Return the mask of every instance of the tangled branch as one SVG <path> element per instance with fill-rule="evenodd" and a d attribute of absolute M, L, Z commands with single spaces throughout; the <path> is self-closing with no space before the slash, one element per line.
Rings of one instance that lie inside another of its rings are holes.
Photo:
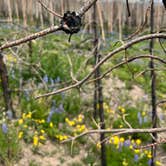
<path fill-rule="evenodd" d="M 162 38 L 166 39 L 166 34 L 164 33 L 156 33 L 154 34 L 150 34 L 142 36 L 138 38 L 132 40 L 126 43 L 113 51 L 108 54 L 102 59 L 101 60 L 98 64 L 96 64 L 91 72 L 85 77 L 80 81 L 79 81 L 76 83 L 67 87 L 61 89 L 48 93 L 34 97 L 37 99 L 43 97 L 47 97 L 53 95 L 69 90 L 73 88 L 79 87 L 87 81 L 93 74 L 97 69 L 100 66 L 113 56 L 118 53 L 128 48 L 133 45 L 142 41 L 154 38 Z M 165 61 L 164 62 L 165 64 Z"/>

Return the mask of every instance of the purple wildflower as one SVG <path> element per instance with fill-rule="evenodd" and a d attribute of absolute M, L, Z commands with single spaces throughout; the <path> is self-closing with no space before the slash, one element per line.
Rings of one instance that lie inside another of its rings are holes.
<path fill-rule="evenodd" d="M 144 117 L 143 121 L 144 121 L 145 124 L 148 120 L 147 117 Z"/>
<path fill-rule="evenodd" d="M 48 76 L 46 75 L 43 77 L 43 81 L 46 83 L 48 83 Z"/>
<path fill-rule="evenodd" d="M 148 161 L 148 165 L 151 166 L 152 162 L 152 159 L 149 159 Z"/>
<path fill-rule="evenodd" d="M 125 140 L 124 142 L 124 146 L 127 147 L 129 147 L 131 142 L 129 141 L 131 140 Z"/>
<path fill-rule="evenodd" d="M 50 82 L 53 87 L 54 84 L 54 80 L 51 78 L 50 77 Z"/>
<path fill-rule="evenodd" d="M 56 108 L 55 112 L 58 113 L 63 113 L 65 111 L 62 103 L 61 103 L 58 108 Z"/>
<path fill-rule="evenodd" d="M 13 114 L 11 110 L 8 110 L 7 113 L 8 120 L 9 118 L 10 120 L 13 118 Z"/>
<path fill-rule="evenodd" d="M 134 160 L 136 163 L 139 159 L 139 158 L 138 154 L 135 154 L 134 156 Z"/>
<path fill-rule="evenodd" d="M 8 127 L 6 123 L 3 123 L 2 126 L 2 130 L 4 134 L 7 134 L 8 130 Z"/>
<path fill-rule="evenodd" d="M 142 117 L 138 117 L 140 118 L 137 120 L 139 120 L 139 124 L 142 125 L 143 120 Z"/>

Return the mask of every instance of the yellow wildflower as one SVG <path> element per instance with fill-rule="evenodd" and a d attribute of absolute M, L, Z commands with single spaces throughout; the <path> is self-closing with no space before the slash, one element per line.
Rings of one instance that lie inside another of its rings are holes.
<path fill-rule="evenodd" d="M 128 163 L 125 158 L 122 163 L 123 166 L 128 166 Z"/>
<path fill-rule="evenodd" d="M 124 138 L 122 137 L 120 137 L 120 142 L 123 143 L 124 142 Z"/>
<path fill-rule="evenodd" d="M 70 126 L 74 126 L 75 124 L 75 122 L 73 121 L 71 121 L 67 118 L 65 118 L 65 122 Z"/>
<path fill-rule="evenodd" d="M 86 129 L 85 125 L 76 125 L 76 131 L 81 132 L 82 132 Z"/>
<path fill-rule="evenodd" d="M 26 114 L 24 112 L 22 115 L 23 120 L 24 119 L 26 118 Z"/>
<path fill-rule="evenodd" d="M 119 128 L 123 128 L 123 125 L 119 125 Z"/>
<path fill-rule="evenodd" d="M 50 121 L 49 125 L 52 129 L 53 126 L 53 123 L 51 122 Z"/>
<path fill-rule="evenodd" d="M 148 154 L 148 151 L 146 150 L 143 152 L 146 154 Z"/>
<path fill-rule="evenodd" d="M 45 132 L 42 128 L 40 131 L 43 135 Z"/>
<path fill-rule="evenodd" d="M 42 140 L 46 140 L 46 138 L 42 135 L 38 137 L 40 138 L 38 139 Z"/>
<path fill-rule="evenodd" d="M 118 108 L 121 113 L 124 114 L 126 112 L 125 108 L 124 108 L 120 106 Z"/>
<path fill-rule="evenodd" d="M 139 139 L 137 139 L 136 142 L 137 145 L 140 145 L 141 144 L 141 140 Z"/>
<path fill-rule="evenodd" d="M 26 125 L 22 126 L 25 128 L 28 128 L 28 126 Z"/>
<path fill-rule="evenodd" d="M 161 166 L 162 165 L 161 162 L 157 161 L 155 162 L 156 166 Z"/>
<path fill-rule="evenodd" d="M 32 116 L 32 112 L 29 112 L 26 116 L 26 118 L 31 118 Z"/>
<path fill-rule="evenodd" d="M 23 136 L 23 132 L 21 130 L 18 134 L 18 138 L 21 139 Z"/>
<path fill-rule="evenodd" d="M 101 145 L 99 141 L 96 145 L 97 149 L 101 149 Z"/>
<path fill-rule="evenodd" d="M 63 140 L 63 136 L 61 135 L 59 135 L 59 140 L 62 141 Z"/>
<path fill-rule="evenodd" d="M 136 154 L 140 153 L 140 150 L 139 149 L 135 149 L 134 151 Z"/>
<path fill-rule="evenodd" d="M 63 136 L 63 140 L 65 140 L 69 138 L 67 137 L 69 136 L 65 135 Z"/>
<path fill-rule="evenodd" d="M 78 117 L 77 121 L 81 123 L 83 120 L 84 117 L 81 113 Z"/>
<path fill-rule="evenodd" d="M 23 124 L 23 119 L 19 119 L 18 121 L 19 125 Z"/>
<path fill-rule="evenodd" d="M 133 149 L 133 146 L 131 145 L 130 144 L 129 149 Z"/>
<path fill-rule="evenodd" d="M 135 142 L 134 138 L 133 140 L 132 138 L 131 143 L 134 144 Z"/>
<path fill-rule="evenodd" d="M 111 137 L 109 142 L 115 144 L 113 145 L 118 145 L 120 141 L 120 140 L 118 136 L 113 136 L 115 137 Z"/>
<path fill-rule="evenodd" d="M 148 158 L 152 158 L 151 152 L 148 152 L 147 156 Z"/>
<path fill-rule="evenodd" d="M 39 140 L 38 136 L 35 135 L 33 138 L 33 144 L 34 146 L 38 146 Z"/>
<path fill-rule="evenodd" d="M 45 123 L 45 120 L 43 119 L 39 120 L 38 119 L 38 123 L 41 123 L 39 124 Z"/>
<path fill-rule="evenodd" d="M 142 113 L 143 118 L 146 114 L 146 112 L 144 110 Z"/>

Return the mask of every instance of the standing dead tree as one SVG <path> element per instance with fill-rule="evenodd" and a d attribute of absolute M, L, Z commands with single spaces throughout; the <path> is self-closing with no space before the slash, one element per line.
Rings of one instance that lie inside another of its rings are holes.
<path fill-rule="evenodd" d="M 104 115 L 103 102 L 103 96 L 102 85 L 102 81 L 103 80 L 99 79 L 95 81 L 94 82 L 94 86 L 95 84 L 94 91 L 94 118 L 97 119 L 97 115 L 99 115 L 100 123 L 99 121 L 100 127 L 101 129 L 105 129 Z M 97 26 L 97 17 L 96 19 L 97 11 L 97 4 L 95 3 L 93 7 L 93 22 L 94 40 L 93 42 L 94 46 L 94 57 L 95 65 L 100 62 L 101 56 L 99 52 L 99 42 Z M 106 166 L 107 165 L 106 158 L 106 151 L 105 144 L 104 139 L 105 141 L 105 137 L 104 133 L 101 133 L 100 136 L 101 154 L 101 164 L 102 166 Z M 94 75 L 94 79 L 100 77 L 101 69 L 99 68 L 95 71 Z"/>
<path fill-rule="evenodd" d="M 15 114 L 13 110 L 11 97 L 9 87 L 9 83 L 7 69 L 6 64 L 4 62 L 2 53 L 0 51 L 0 70 L 1 82 L 3 93 L 5 104 L 5 108 L 6 112 L 12 112 L 14 117 L 15 117 Z"/>
<path fill-rule="evenodd" d="M 152 127 L 155 128 L 157 127 L 157 113 L 156 96 L 156 80 L 155 65 L 153 59 L 151 59 L 150 62 L 151 78 L 151 97 L 152 113 Z M 154 30 L 154 1 L 152 0 L 151 3 L 150 25 L 150 33 L 155 33 L 153 32 Z M 152 155 L 152 161 L 151 166 L 155 166 L 156 150 L 156 144 L 154 147 L 153 145 L 151 149 Z M 154 43 L 154 39 L 152 39 L 150 40 L 149 51 L 150 55 L 153 55 Z M 156 133 L 152 133 L 153 137 L 152 140 L 152 144 L 154 144 L 156 142 L 157 138 L 157 133 L 155 132 Z"/>

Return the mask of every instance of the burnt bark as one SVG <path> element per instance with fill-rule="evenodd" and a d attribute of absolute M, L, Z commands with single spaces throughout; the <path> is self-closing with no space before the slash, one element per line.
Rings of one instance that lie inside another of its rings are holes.
<path fill-rule="evenodd" d="M 154 61 L 151 57 L 150 64 L 150 66 L 149 64 L 151 71 L 151 97 L 152 113 L 152 128 L 156 128 L 157 126 L 157 115 L 156 98 L 156 79 L 155 66 Z M 151 4 L 151 8 L 150 25 L 150 30 L 151 34 L 154 33 L 154 1 L 152 0 Z M 152 155 L 152 159 L 151 166 L 155 166 L 156 150 L 156 145 L 154 146 L 152 146 L 151 151 Z M 149 51 L 150 55 L 153 55 L 154 43 L 154 39 L 152 39 L 150 40 Z M 155 144 L 156 142 L 157 137 L 157 133 L 152 133 L 153 137 L 152 139 L 152 143 Z"/>
<path fill-rule="evenodd" d="M 9 83 L 7 69 L 6 64 L 4 62 L 3 57 L 1 52 L 0 54 L 0 69 L 1 85 L 2 87 L 4 100 L 5 104 L 5 108 L 6 112 L 8 111 L 12 111 L 14 118 L 15 116 L 15 115 L 12 105 L 11 94 L 9 88 Z"/>

